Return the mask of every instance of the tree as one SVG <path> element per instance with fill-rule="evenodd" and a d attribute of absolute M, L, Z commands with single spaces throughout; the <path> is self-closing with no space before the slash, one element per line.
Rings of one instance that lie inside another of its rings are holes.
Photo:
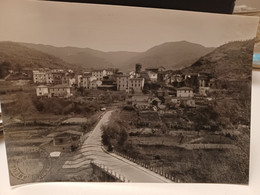
<path fill-rule="evenodd" d="M 9 62 L 3 61 L 5 62 L 0 62 L 0 78 L 2 78 L 6 77 L 9 73 L 10 67 L 11 69 L 11 64 Z"/>
<path fill-rule="evenodd" d="M 102 127 L 102 143 L 106 146 L 114 145 L 115 146 L 123 146 L 127 140 L 128 136 L 126 128 L 124 124 L 120 121 L 116 121 L 113 123 Z"/>

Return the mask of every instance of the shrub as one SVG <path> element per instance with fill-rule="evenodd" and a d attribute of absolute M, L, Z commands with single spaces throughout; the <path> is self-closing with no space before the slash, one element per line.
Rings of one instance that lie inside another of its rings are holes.
<path fill-rule="evenodd" d="M 123 146 L 127 139 L 128 135 L 126 129 L 127 128 L 118 121 L 117 121 L 113 123 L 108 125 L 109 126 L 103 126 L 102 129 L 103 133 L 102 134 L 102 143 L 107 146 L 111 145 L 118 146 Z"/>

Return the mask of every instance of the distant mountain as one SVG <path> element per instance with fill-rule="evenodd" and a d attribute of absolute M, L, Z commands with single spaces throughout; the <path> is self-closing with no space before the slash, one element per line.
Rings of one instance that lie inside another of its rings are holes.
<path fill-rule="evenodd" d="M 67 62 L 81 65 L 86 68 L 103 68 L 107 67 L 118 68 L 123 71 L 128 71 L 133 70 L 136 63 L 141 63 L 145 67 L 156 67 L 163 66 L 170 69 L 179 69 L 188 66 L 193 63 L 202 56 L 212 51 L 214 48 L 207 48 L 202 46 L 198 44 L 191 43 L 184 41 L 178 42 L 170 42 L 159 45 L 154 47 L 150 49 L 145 52 L 129 52 L 125 51 L 111 52 L 106 52 L 95 50 L 88 48 L 62 47 L 57 47 L 39 44 L 35 44 L 21 43 L 27 47 L 33 48 L 40 51 L 57 56 Z"/>
<path fill-rule="evenodd" d="M 76 64 L 83 66 L 83 67 L 88 69 L 95 68 L 109 68 L 107 67 L 115 68 L 120 66 L 120 64 L 126 60 L 128 60 L 138 54 L 137 52 L 123 52 L 125 51 L 117 52 L 105 52 L 92 49 L 88 48 L 66 47 L 54 47 L 54 46 L 39 44 L 23 43 L 21 43 L 27 47 L 31 48 L 50 54 L 54 55 L 60 58 L 69 63 Z"/>
<path fill-rule="evenodd" d="M 224 79 L 237 80 L 246 79 L 251 77 L 252 65 L 253 50 L 254 46 L 254 40 L 250 40 L 248 41 L 237 41 L 228 43 L 221 46 L 216 49 L 210 53 L 200 58 L 199 60 L 189 67 L 183 69 L 183 72 L 205 72 L 210 73 L 214 76 L 219 79 Z"/>
<path fill-rule="evenodd" d="M 17 67 L 26 68 L 70 68 L 73 66 L 72 65 L 52 55 L 44 53 L 40 51 L 30 48 L 26 47 L 23 45 L 19 43 L 11 42 L 0 42 L 0 62 L 8 62 L 12 65 L 11 66 L 12 69 L 16 69 Z M 79 68 L 75 65 L 74 68 L 76 67 Z"/>
<path fill-rule="evenodd" d="M 178 42 L 168 42 L 154 47 L 150 49 L 145 52 L 141 53 L 124 64 L 124 66 L 127 70 L 132 65 L 136 63 L 140 63 L 144 65 L 146 67 L 156 67 L 163 66 L 167 69 L 180 69 L 189 66 L 201 57 L 210 52 L 215 48 L 207 48 L 201 45 L 192 43 L 185 41 L 180 41 Z"/>

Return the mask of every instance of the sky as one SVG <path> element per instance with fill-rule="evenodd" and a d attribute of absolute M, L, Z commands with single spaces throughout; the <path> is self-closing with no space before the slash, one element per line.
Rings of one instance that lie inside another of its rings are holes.
<path fill-rule="evenodd" d="M 172 42 L 185 40 L 191 42 L 200 44 L 209 47 L 216 47 L 233 40 L 243 40 L 255 38 L 258 19 L 254 17 L 235 16 L 229 15 L 201 13 L 182 11 L 116 6 L 87 4 L 67 3 L 52 2 L 29 0 L 0 0 L 0 41 L 12 41 L 19 42 L 38 43 L 62 47 L 65 46 L 84 47 L 105 51 L 145 51 L 153 46 L 168 42 Z"/>

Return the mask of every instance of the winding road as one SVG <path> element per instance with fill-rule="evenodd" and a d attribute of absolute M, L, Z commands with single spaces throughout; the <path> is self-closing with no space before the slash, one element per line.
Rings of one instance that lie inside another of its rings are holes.
<path fill-rule="evenodd" d="M 100 120 L 83 144 L 78 155 L 75 155 L 73 159 L 64 163 L 63 168 L 77 168 L 86 166 L 93 160 L 98 163 L 104 165 L 111 170 L 127 179 L 128 181 L 133 182 L 143 182 L 164 183 L 169 183 L 173 181 L 167 179 L 163 177 L 128 160 L 124 158 L 113 153 L 109 153 L 103 150 L 101 141 L 101 137 L 102 133 L 101 128 L 102 126 L 107 124 L 111 115 L 112 111 L 107 111 L 101 118 Z"/>

